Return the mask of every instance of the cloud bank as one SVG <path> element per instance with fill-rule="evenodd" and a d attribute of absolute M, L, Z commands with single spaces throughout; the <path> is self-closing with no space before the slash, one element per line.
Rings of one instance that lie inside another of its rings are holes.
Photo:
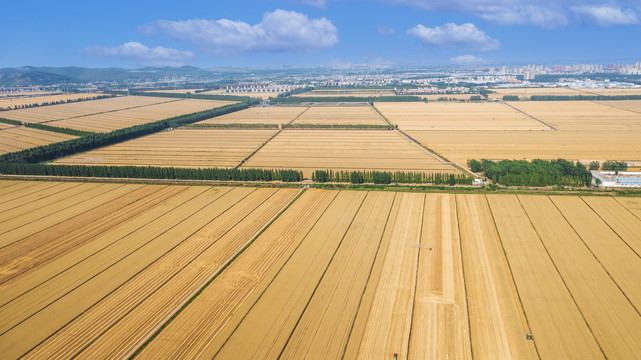
<path fill-rule="evenodd" d="M 94 46 L 81 49 L 81 53 L 96 57 L 105 57 L 129 59 L 136 60 L 140 65 L 149 66 L 179 66 L 183 65 L 189 60 L 196 56 L 190 51 L 184 51 L 158 46 L 159 47 L 150 48 L 139 42 L 128 42 L 118 46 Z"/>
<path fill-rule="evenodd" d="M 457 48 L 470 51 L 492 51 L 500 48 L 500 42 L 492 38 L 482 31 L 477 28 L 474 24 L 466 23 L 459 25 L 452 23 L 448 23 L 442 26 L 437 26 L 431 29 L 420 24 L 408 30 L 407 33 L 420 39 L 424 45 L 448 48 Z"/>

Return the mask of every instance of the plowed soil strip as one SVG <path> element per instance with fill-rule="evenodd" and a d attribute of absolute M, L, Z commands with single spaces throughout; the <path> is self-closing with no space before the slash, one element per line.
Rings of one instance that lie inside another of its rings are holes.
<path fill-rule="evenodd" d="M 278 273 L 283 265 L 299 245 L 303 239 L 325 211 L 336 196 L 337 192 L 310 190 L 305 193 L 267 229 L 217 277 L 171 322 L 142 350 L 138 357 L 155 359 L 159 357 L 180 358 L 194 358 L 203 354 L 211 344 L 215 353 L 230 335 L 264 290 Z M 216 338 L 223 341 L 216 342 Z"/>
<path fill-rule="evenodd" d="M 90 262 L 86 262 L 80 265 L 24 296 L 18 304 L 13 303 L 3 308 L 1 312 L 16 315 L 32 314 L 12 327 L 0 339 L 2 344 L 7 344 L 5 352 L 23 354 L 80 314 L 158 259 L 176 247 L 181 241 L 195 233 L 209 221 L 211 212 L 222 206 L 224 208 L 236 202 L 252 189 L 245 188 L 227 192 L 221 197 L 220 189 L 204 189 L 208 190 L 178 209 L 179 216 L 173 219 L 162 219 L 164 224 L 155 224 L 155 228 L 161 228 L 160 232 L 147 231 L 143 234 L 129 238 L 121 244 L 100 253 Z M 11 316 L 9 320 L 13 322 L 17 320 L 16 316 Z"/>
<path fill-rule="evenodd" d="M 510 270 L 504 258 L 498 237 L 485 198 L 478 195 L 456 195 L 458 216 L 466 283 L 472 344 L 475 359 L 539 359 L 533 341 L 527 341 L 525 335 L 530 331 L 514 286 Z"/>
<path fill-rule="evenodd" d="M 392 236 L 385 261 L 363 337 L 358 355 L 358 359 L 370 359 L 379 358 L 384 354 L 398 353 L 399 358 L 404 359 L 408 356 L 409 339 L 412 323 L 412 317 L 414 297 L 418 264 L 418 260 L 425 195 L 420 194 L 398 193 L 400 208 L 398 215 L 388 228 Z"/>
<path fill-rule="evenodd" d="M 472 359 L 468 315 L 456 211 L 456 203 L 453 195 L 427 194 L 426 196 L 419 256 L 417 278 L 408 358 L 415 359 Z"/>
<path fill-rule="evenodd" d="M 369 193 L 337 252 L 307 306 L 279 357 L 283 359 L 339 359 L 343 354 L 353 322 L 367 282 L 391 209 L 395 195 L 390 193 Z"/>
<path fill-rule="evenodd" d="M 609 275 L 559 212 L 549 198 L 541 196 L 519 196 L 520 201 L 532 222 L 551 258 L 565 282 L 594 335 L 607 357 L 614 359 L 632 359 L 641 353 L 641 317 L 613 281 Z"/>
<path fill-rule="evenodd" d="M 130 220 L 186 189 L 186 187 L 169 187 L 149 185 L 133 191 L 84 213 L 30 236 L 0 250 L 0 285 L 10 280 L 15 281 L 27 272 L 63 255 L 77 246 L 97 238 L 101 234 L 122 223 Z"/>
<path fill-rule="evenodd" d="M 492 195 L 487 197 L 495 223 L 515 281 L 541 359 L 603 359 L 603 354 L 577 306 L 550 258 L 517 198 L 512 195 Z"/>

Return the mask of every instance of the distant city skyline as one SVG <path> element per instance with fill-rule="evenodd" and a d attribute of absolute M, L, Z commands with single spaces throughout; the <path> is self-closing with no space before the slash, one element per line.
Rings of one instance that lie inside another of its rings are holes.
<path fill-rule="evenodd" d="M 267 68 L 287 65 L 297 67 L 317 66 L 346 67 L 356 64 L 368 64 L 388 66 L 428 65 L 457 66 L 549 64 L 603 64 L 620 62 L 635 63 L 641 59 L 641 4 L 637 1 L 589 1 L 477 0 L 266 0 L 229 2 L 213 1 L 143 1 L 127 2 L 116 0 L 107 3 L 71 1 L 59 2 L 31 1 L 4 4 L 0 24 L 4 47 L 0 55 L 0 67 L 37 66 L 65 66 L 137 68 L 147 66 L 174 66 L 191 65 L 204 68 L 224 66 L 256 68 Z"/>

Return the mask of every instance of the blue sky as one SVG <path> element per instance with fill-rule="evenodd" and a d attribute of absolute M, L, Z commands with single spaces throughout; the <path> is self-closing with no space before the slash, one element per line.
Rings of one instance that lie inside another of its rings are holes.
<path fill-rule="evenodd" d="M 393 65 L 448 64 L 602 63 L 641 61 L 641 1 L 563 0 L 347 0 L 159 1 L 26 1 L 4 3 L 0 18 L 3 49 L 0 53 L 0 67 L 29 65 L 38 66 L 134 67 L 168 65 L 192 65 L 201 67 L 232 66 L 261 68 L 284 65 L 299 66 L 328 65 L 340 67 L 355 64 L 389 64 Z"/>

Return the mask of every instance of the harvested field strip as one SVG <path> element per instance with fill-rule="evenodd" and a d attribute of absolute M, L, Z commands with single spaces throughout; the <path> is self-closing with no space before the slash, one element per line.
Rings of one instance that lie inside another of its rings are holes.
<path fill-rule="evenodd" d="M 538 359 L 534 341 L 527 341 L 525 335 L 530 331 L 507 264 L 499 241 L 485 197 L 477 195 L 456 195 L 458 219 L 464 264 L 471 338 L 475 359 Z"/>
<path fill-rule="evenodd" d="M 552 262 L 525 212 L 514 195 L 488 195 L 487 197 L 503 248 L 506 254 L 513 277 L 541 359 L 603 359 L 603 354 L 601 350 L 572 297 Z"/>
<path fill-rule="evenodd" d="M 211 358 L 242 320 L 245 315 L 278 273 L 283 265 L 325 212 L 336 196 L 337 192 L 317 190 L 308 190 L 236 259 L 186 308 L 142 350 L 138 357 L 155 359 L 159 357 L 180 358 L 193 358 L 209 354 Z M 208 347 L 213 348 L 213 353 L 206 352 Z"/>
<path fill-rule="evenodd" d="M 88 190 L 90 187 L 75 183 L 68 182 L 56 187 L 54 191 L 50 189 L 37 195 L 24 198 L 19 205 L 17 204 L 9 209 L 11 211 L 5 211 L 0 214 L 0 226 L 5 223 L 12 220 L 18 222 L 17 218 L 23 218 L 40 209 L 53 206 L 57 209 L 60 204 L 65 201 L 73 198 Z"/>
<path fill-rule="evenodd" d="M 616 198 L 615 200 L 618 202 L 639 219 L 641 220 L 641 199 L 637 198 Z"/>
<path fill-rule="evenodd" d="M 21 197 L 36 193 L 38 193 L 50 188 L 63 184 L 59 182 L 49 182 L 23 181 L 17 185 L 0 189 L 0 195 L 3 199 L 0 202 L 4 209 L 12 208 L 16 204 L 22 204 L 24 201 L 19 200 Z M 14 203 L 9 203 L 12 201 L 17 201 Z"/>
<path fill-rule="evenodd" d="M 177 216 L 173 216 L 160 224 L 155 224 L 154 229 L 162 228 L 157 234 L 150 229 L 115 246 L 98 254 L 91 263 L 83 263 L 21 297 L 19 304 L 13 303 L 2 308 L 3 312 L 24 316 L 32 313 L 18 323 L 15 315 L 10 321 L 17 324 L 0 337 L 2 344 L 7 344 L 4 352 L 21 355 L 44 340 L 50 335 L 86 310 L 158 259 L 176 247 L 183 239 L 192 235 L 210 221 L 209 213 L 213 210 L 236 202 L 252 189 L 239 189 L 228 191 L 212 188 L 203 192 L 193 200 L 178 208 Z M 1 327 L 6 327 L 10 322 L 4 322 Z"/>
<path fill-rule="evenodd" d="M 395 194 L 370 192 L 347 232 L 342 243 L 304 311 L 281 353 L 279 358 L 290 359 L 339 359 L 343 354 L 371 269 L 379 248 L 395 196 Z"/>
<path fill-rule="evenodd" d="M 427 194 L 426 196 L 418 258 L 417 276 L 408 353 L 406 358 L 419 359 L 425 358 L 434 359 L 472 359 L 468 316 L 458 229 L 455 197 L 453 195 Z"/>
<path fill-rule="evenodd" d="M 244 318 L 242 322 L 227 340 L 215 356 L 222 358 L 277 358 L 281 352 L 310 299 L 314 294 L 319 282 L 335 255 L 367 194 L 342 192 L 304 240 L 301 245 L 283 267 L 277 276 Z M 249 338 L 253 339 L 251 343 L 246 342 Z"/>
<path fill-rule="evenodd" d="M 109 201 L 115 196 L 123 195 L 140 185 L 104 184 L 81 184 L 86 185 L 87 191 L 77 196 L 70 199 L 64 203 L 66 206 L 58 204 L 59 208 L 54 207 L 56 204 L 40 209 L 20 218 L 20 222 L 14 221 L 10 229 L 2 234 L 2 240 L 0 240 L 0 247 L 6 246 L 59 223 L 69 218 L 85 212 L 99 205 Z"/>
<path fill-rule="evenodd" d="M 586 245 L 622 291 L 637 310 L 641 310 L 641 283 L 638 278 L 641 273 L 641 258 L 631 250 L 625 242 L 579 197 L 554 196 L 550 198 L 568 222 L 581 238 Z M 628 212 L 624 208 L 620 208 L 624 212 Z M 615 201 L 614 205 L 619 206 Z M 607 200 L 615 200 L 608 198 Z"/>
<path fill-rule="evenodd" d="M 47 144 L 73 139 L 77 137 L 77 136 L 50 131 L 20 126 L 0 129 L 0 154 L 12 152 Z"/>
<path fill-rule="evenodd" d="M 585 202 L 599 217 L 605 221 L 618 236 L 639 256 L 641 256 L 641 220 L 622 206 L 613 198 L 581 197 Z"/>
<path fill-rule="evenodd" d="M 262 225 L 262 221 L 271 216 L 283 206 L 297 191 L 292 190 L 258 189 L 219 215 L 197 233 L 187 239 L 171 252 L 163 257 L 76 319 L 28 355 L 32 358 L 45 357 L 53 355 L 65 357 L 76 356 L 82 351 L 80 356 L 88 358 L 109 358 L 122 357 L 174 307 L 183 299 L 227 257 L 235 251 L 251 234 L 246 235 Z"/>
<path fill-rule="evenodd" d="M 548 197 L 531 196 L 518 196 L 522 205 L 561 276 L 607 358 L 616 359 L 632 359 L 641 353 L 641 317 L 601 265 L 554 205 Z"/>
<path fill-rule="evenodd" d="M 85 213 L 78 215 L 4 248 L 0 252 L 0 284 L 13 279 L 15 281 L 19 277 L 45 263 L 61 256 L 75 247 L 98 238 L 104 232 L 151 209 L 188 188 L 182 187 L 166 187 L 149 185 L 116 198 Z"/>
<path fill-rule="evenodd" d="M 384 354 L 390 354 L 397 353 L 401 359 L 407 358 L 408 354 L 410 332 L 412 325 L 412 315 L 418 265 L 418 260 L 425 195 L 419 194 L 399 193 L 397 198 L 400 208 L 396 218 L 392 219 L 389 228 L 391 237 L 382 272 L 374 297 L 358 354 L 358 359 L 370 359 L 377 358 Z"/>

